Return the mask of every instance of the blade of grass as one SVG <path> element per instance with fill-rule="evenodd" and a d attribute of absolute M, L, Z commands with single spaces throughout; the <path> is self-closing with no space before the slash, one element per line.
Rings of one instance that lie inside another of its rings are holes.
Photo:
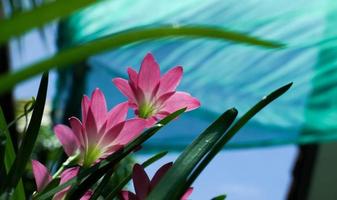
<path fill-rule="evenodd" d="M 112 187 L 112 191 L 104 198 L 107 199 L 113 199 L 123 188 L 131 179 L 132 178 L 132 174 L 131 172 L 128 176 L 124 177 L 122 181 L 116 186 L 113 189 Z M 96 189 L 92 196 L 91 196 L 90 200 L 96 200 L 99 196 L 104 187 L 107 183 L 107 182 L 110 178 L 111 174 L 105 181 L 103 180 L 107 177 L 108 173 L 104 176 L 104 178 Z M 145 168 L 165 156 L 165 155 L 169 152 L 165 151 L 157 154 L 148 159 L 144 162 L 141 165 Z M 113 171 L 109 173 L 111 173 L 114 171 L 112 170 L 109 171 Z"/>
<path fill-rule="evenodd" d="M 27 164 L 30 159 L 31 154 L 33 150 L 34 145 L 38 135 L 40 127 L 44 109 L 47 91 L 48 83 L 48 73 L 44 73 L 41 79 L 40 85 L 37 96 L 36 101 L 35 107 L 27 130 L 25 134 L 20 148 L 12 166 L 9 171 L 6 183 L 5 188 L 9 189 L 15 187 L 20 179 L 25 170 Z"/>
<path fill-rule="evenodd" d="M 2 108 L 0 106 L 0 135 L 4 135 L 6 140 L 5 151 L 4 157 L 4 161 L 6 172 L 7 173 L 8 173 L 15 159 L 15 153 L 14 149 L 10 135 L 5 118 L 3 112 Z M 16 188 L 12 197 L 12 199 L 21 199 L 25 200 L 25 193 L 23 185 L 21 178 Z"/>
<path fill-rule="evenodd" d="M 279 48 L 285 46 L 277 42 L 268 41 L 251 36 L 245 34 L 218 28 L 202 26 L 184 26 L 180 27 L 168 26 L 159 26 L 157 27 L 145 27 L 129 29 L 125 31 L 122 31 L 94 41 L 86 43 L 82 45 L 64 50 L 53 56 L 37 63 L 26 67 L 21 70 L 14 72 L 5 74 L 0 76 L 0 87 L 0 94 L 14 87 L 18 83 L 53 68 L 64 68 L 75 62 L 81 61 L 92 55 L 109 50 L 115 49 L 132 43 L 153 39 L 169 37 L 178 37 L 207 38 L 218 39 L 240 43 L 254 45 L 269 48 Z"/>
<path fill-rule="evenodd" d="M 109 156 L 104 160 L 96 164 L 90 168 L 81 170 L 79 174 L 65 183 L 56 187 L 49 191 L 45 193 L 41 193 L 37 194 L 35 200 L 43 200 L 47 199 L 51 197 L 56 193 L 65 188 L 69 186 L 73 186 L 74 184 L 79 183 L 85 178 L 88 177 L 86 180 L 91 177 L 91 179 L 97 175 L 99 180 L 118 160 L 123 158 L 152 136 L 163 127 L 182 114 L 187 108 L 183 108 L 169 115 L 152 127 L 146 130 L 138 137 L 124 148 L 117 152 Z"/>
<path fill-rule="evenodd" d="M 230 126 L 234 121 L 237 115 L 237 110 L 234 108 L 232 108 L 223 113 L 220 117 L 216 120 L 196 139 L 191 143 L 177 159 L 170 170 L 166 173 L 163 177 L 151 192 L 147 198 L 148 200 L 167 199 L 178 199 L 182 196 L 177 193 L 176 189 L 180 184 L 184 183 L 191 172 L 200 160 L 206 155 L 216 142 L 220 139 L 223 134 Z"/>
<path fill-rule="evenodd" d="M 180 190 L 181 193 L 191 186 L 195 180 L 206 167 L 218 153 L 222 150 L 225 145 L 243 126 L 254 116 L 265 107 L 273 101 L 278 98 L 282 95 L 291 87 L 292 83 L 290 83 L 283 86 L 272 92 L 268 95 L 266 96 L 241 117 L 227 132 L 214 146 L 201 162 L 192 173 L 190 177 L 188 179 L 185 185 L 184 189 Z"/>
<path fill-rule="evenodd" d="M 58 0 L 56 1 L 52 1 L 49 3 L 44 4 L 32 10 L 19 13 L 15 13 L 13 17 L 6 19 L 0 21 L 0 44 L 5 42 L 12 37 L 17 36 L 35 27 L 39 27 L 52 20 L 62 17 L 64 17 L 79 9 L 89 5 L 97 1 L 93 0 Z"/>

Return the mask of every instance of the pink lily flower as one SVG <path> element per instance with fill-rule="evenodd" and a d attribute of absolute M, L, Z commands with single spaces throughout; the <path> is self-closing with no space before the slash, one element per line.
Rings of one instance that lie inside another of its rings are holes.
<path fill-rule="evenodd" d="M 149 178 L 144 169 L 141 165 L 137 164 L 136 163 L 133 169 L 133 176 L 132 174 L 133 184 L 135 189 L 135 193 L 128 191 L 122 191 L 119 197 L 123 200 L 145 200 L 148 195 L 149 195 L 151 191 L 158 183 L 165 174 L 172 166 L 172 162 L 166 164 L 159 168 L 151 180 Z M 187 200 L 191 193 L 192 193 L 193 189 L 191 186 L 184 194 L 181 198 L 181 200 Z"/>
<path fill-rule="evenodd" d="M 94 89 L 91 99 L 85 95 L 82 100 L 82 122 L 75 117 L 71 117 L 69 120 L 71 128 L 62 124 L 54 126 L 54 132 L 61 143 L 67 155 L 70 156 L 79 155 L 79 163 L 85 167 L 91 166 L 93 164 L 100 161 L 124 146 L 135 138 L 144 130 L 146 123 L 143 119 L 134 119 L 126 120 L 128 108 L 128 103 L 120 103 L 109 111 L 107 109 L 106 101 L 103 93 L 98 89 Z"/>
<path fill-rule="evenodd" d="M 183 68 L 180 66 L 175 67 L 162 76 L 160 74 L 160 69 L 152 54 L 148 53 L 142 62 L 140 69 L 139 74 L 131 68 L 128 69 L 129 80 L 118 78 L 113 79 L 113 82 L 116 86 L 128 99 L 130 106 L 134 109 L 137 116 L 141 118 L 147 119 L 149 127 L 157 121 L 178 110 L 186 107 L 188 111 L 198 108 L 200 104 L 199 100 L 191 96 L 189 93 L 178 91 L 176 89 L 182 77 L 183 72 Z"/>
<path fill-rule="evenodd" d="M 37 192 L 41 192 L 52 180 L 52 177 L 49 172 L 47 168 L 37 160 L 32 160 L 32 162 L 33 172 L 37 188 Z M 72 167 L 74 168 L 69 168 L 63 171 L 61 175 L 60 184 L 62 184 L 66 182 L 77 175 L 79 171 L 79 167 Z M 69 186 L 54 195 L 53 200 L 60 200 L 64 199 L 64 198 L 69 190 L 70 190 L 70 186 Z M 80 200 L 89 200 L 92 194 L 92 192 L 91 191 L 87 191 L 81 198 Z"/>

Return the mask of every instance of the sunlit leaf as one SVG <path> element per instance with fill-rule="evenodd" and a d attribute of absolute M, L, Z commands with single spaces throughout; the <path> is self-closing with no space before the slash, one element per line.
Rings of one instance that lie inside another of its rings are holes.
<path fill-rule="evenodd" d="M 254 45 L 269 48 L 279 48 L 285 46 L 277 42 L 269 41 L 261 39 L 245 34 L 227 30 L 222 28 L 199 26 L 183 26 L 179 27 L 169 26 L 161 26 L 157 27 L 149 27 L 135 28 L 119 32 L 91 42 L 86 43 L 82 45 L 64 50 L 53 56 L 37 63 L 26 67 L 21 70 L 0 76 L 0 94 L 14 87 L 16 84 L 53 68 L 64 68 L 69 64 L 81 61 L 95 54 L 114 49 L 133 43 L 153 39 L 172 37 L 181 37 L 204 38 L 220 39 L 222 40 L 245 44 Z"/>
<path fill-rule="evenodd" d="M 94 2 L 97 2 L 94 0 L 58 0 L 56 1 L 52 1 L 49 3 L 44 4 L 32 10 L 19 13 L 15 13 L 13 17 L 6 19 L 0 21 L 0 44 L 8 40 L 12 37 L 17 36 L 35 27 L 39 27 L 52 20 L 62 17 L 66 16 L 79 9 L 89 5 Z"/>

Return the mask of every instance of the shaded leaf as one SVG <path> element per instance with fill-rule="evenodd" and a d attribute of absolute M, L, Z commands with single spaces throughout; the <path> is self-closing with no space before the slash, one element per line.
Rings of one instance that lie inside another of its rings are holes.
<path fill-rule="evenodd" d="M 118 195 L 119 193 L 127 183 L 131 180 L 132 176 L 132 174 L 131 172 L 128 176 L 124 177 L 122 181 L 120 181 L 120 183 L 112 188 L 111 187 L 112 191 L 107 195 L 106 199 L 112 199 Z M 168 153 L 166 150 L 165 152 L 161 152 L 155 155 L 148 159 L 144 162 L 141 165 L 145 168 L 163 157 Z M 101 191 L 106 183 L 107 182 L 102 182 L 105 180 L 103 179 L 99 186 L 95 191 L 90 200 L 94 200 L 98 198 Z M 105 176 L 108 175 L 107 173 Z M 101 185 L 101 189 L 100 187 Z"/>
<path fill-rule="evenodd" d="M 200 161 L 209 151 L 213 146 L 221 137 L 226 130 L 230 127 L 237 115 L 237 111 L 234 107 L 224 113 L 216 120 L 196 139 L 190 144 L 176 160 L 173 165 L 170 169 L 159 182 L 151 192 L 147 198 L 155 200 L 160 199 L 178 199 L 183 195 L 180 192 L 180 190 L 185 188 L 183 184 L 194 168 Z"/>
<path fill-rule="evenodd" d="M 241 117 L 227 132 L 214 146 L 211 150 L 202 161 L 196 168 L 188 179 L 185 185 L 185 189 L 192 185 L 195 180 L 205 168 L 211 161 L 224 147 L 227 142 L 255 115 L 270 103 L 282 95 L 291 87 L 292 83 L 290 83 L 283 86 L 272 92 L 268 95 L 266 96 Z"/>
<path fill-rule="evenodd" d="M 25 170 L 27 164 L 30 160 L 31 156 L 39 131 L 43 114 L 45 103 L 47 91 L 48 83 L 48 73 L 44 73 L 41 79 L 40 86 L 38 92 L 34 109 L 28 128 L 25 134 L 21 145 L 16 158 L 15 157 L 14 163 L 11 167 L 9 171 L 6 183 L 3 187 L 9 189 L 15 187 L 23 174 Z"/>
<path fill-rule="evenodd" d="M 15 153 L 13 145 L 8 128 L 3 112 L 1 106 L 0 109 L 0 135 L 4 135 L 6 140 L 5 143 L 4 161 L 5 167 L 6 172 L 8 173 L 15 159 Z M 12 197 L 12 199 L 25 199 L 25 193 L 23 185 L 21 178 L 16 188 Z"/>

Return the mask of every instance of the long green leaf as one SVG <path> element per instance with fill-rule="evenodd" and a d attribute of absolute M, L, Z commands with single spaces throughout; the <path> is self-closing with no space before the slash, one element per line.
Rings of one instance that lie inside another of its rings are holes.
<path fill-rule="evenodd" d="M 157 27 L 149 27 L 135 28 L 109 35 L 109 36 L 75 47 L 62 51 L 50 58 L 48 58 L 35 64 L 28 66 L 23 69 L 16 72 L 5 74 L 0 76 L 0 94 L 14 87 L 16 84 L 21 82 L 36 75 L 56 67 L 57 68 L 62 68 L 67 66 L 72 63 L 84 60 L 88 57 L 104 51 L 115 49 L 136 42 L 148 40 L 175 36 L 178 37 L 209 38 L 218 39 L 240 43 L 260 46 L 270 48 L 279 48 L 285 46 L 279 43 L 264 40 L 241 33 L 218 28 L 201 26 L 183 26 L 179 27 L 169 26 L 161 26 Z"/>
<path fill-rule="evenodd" d="M 112 190 L 106 197 L 105 199 L 113 199 L 123 188 L 131 179 L 132 177 L 132 173 L 125 177 L 124 177 L 120 183 L 113 188 L 111 188 Z M 165 155 L 169 152 L 165 151 L 157 154 L 148 159 L 144 162 L 141 165 L 145 168 L 165 156 Z M 91 200 L 96 200 L 99 196 L 101 192 L 106 184 L 103 179 L 99 186 L 96 189 L 90 199 Z M 105 175 L 104 179 L 106 177 Z M 106 175 L 108 175 L 107 173 Z"/>
<path fill-rule="evenodd" d="M 41 79 L 40 85 L 37 96 L 35 106 L 28 128 L 26 132 L 17 156 L 15 159 L 14 163 L 10 169 L 8 175 L 5 187 L 7 189 L 15 187 L 20 179 L 25 170 L 27 164 L 31 157 L 30 157 L 34 147 L 35 142 L 37 138 L 39 132 L 44 110 L 48 84 L 48 73 L 44 73 Z"/>
<path fill-rule="evenodd" d="M 5 118 L 3 114 L 3 111 L 1 107 L 0 108 L 0 135 L 4 135 L 6 140 L 5 150 L 4 161 L 6 172 L 7 172 L 7 174 L 15 159 L 15 153 L 13 145 Z M 16 188 L 12 197 L 13 200 L 16 199 L 21 199 L 25 200 L 25 194 L 23 184 L 21 179 L 20 178 L 19 183 Z"/>
<path fill-rule="evenodd" d="M 71 179 L 65 183 L 56 187 L 45 193 L 40 193 L 36 195 L 36 200 L 43 200 L 47 199 L 51 197 L 56 193 L 65 188 L 69 186 L 72 186 L 81 182 L 84 178 L 89 177 L 85 180 L 91 180 L 86 187 L 90 187 L 93 183 L 92 180 L 94 180 L 96 175 L 97 180 L 101 177 L 112 167 L 116 164 L 117 161 L 123 158 L 152 136 L 164 126 L 182 114 L 187 109 L 185 108 L 177 111 L 169 115 L 152 127 L 143 132 L 142 134 L 133 141 L 125 146 L 125 148 L 109 156 L 104 160 L 96 164 L 88 169 L 84 169 L 75 177 Z M 84 190 L 87 189 L 82 186 L 85 181 L 80 185 L 75 188 L 76 189 Z"/>
<path fill-rule="evenodd" d="M 44 4 L 30 11 L 23 12 L 17 13 L 11 18 L 0 21 L 0 44 L 8 40 L 12 37 L 17 36 L 35 27 L 39 27 L 52 20 L 62 17 L 64 17 L 79 9 L 89 5 L 94 2 L 97 2 L 94 0 L 57 0 L 49 3 Z"/>
<path fill-rule="evenodd" d="M 170 169 L 159 182 L 147 198 L 149 200 L 179 199 L 181 196 L 176 188 L 183 187 L 182 183 L 184 183 L 194 168 L 200 161 L 209 151 L 220 138 L 223 134 L 230 126 L 233 122 L 237 115 L 237 111 L 234 107 L 224 113 L 216 120 L 196 139 L 192 142 L 177 159 L 173 165 Z"/>
<path fill-rule="evenodd" d="M 188 179 L 187 183 L 185 184 L 185 188 L 180 192 L 182 192 L 190 186 L 192 185 L 195 180 L 205 168 L 211 161 L 221 150 L 225 145 L 243 126 L 254 116 L 265 107 L 273 101 L 282 95 L 291 87 L 292 83 L 283 86 L 272 92 L 268 95 L 266 96 L 241 117 L 228 131 L 214 146 L 211 150 L 202 161 L 196 168 Z"/>

